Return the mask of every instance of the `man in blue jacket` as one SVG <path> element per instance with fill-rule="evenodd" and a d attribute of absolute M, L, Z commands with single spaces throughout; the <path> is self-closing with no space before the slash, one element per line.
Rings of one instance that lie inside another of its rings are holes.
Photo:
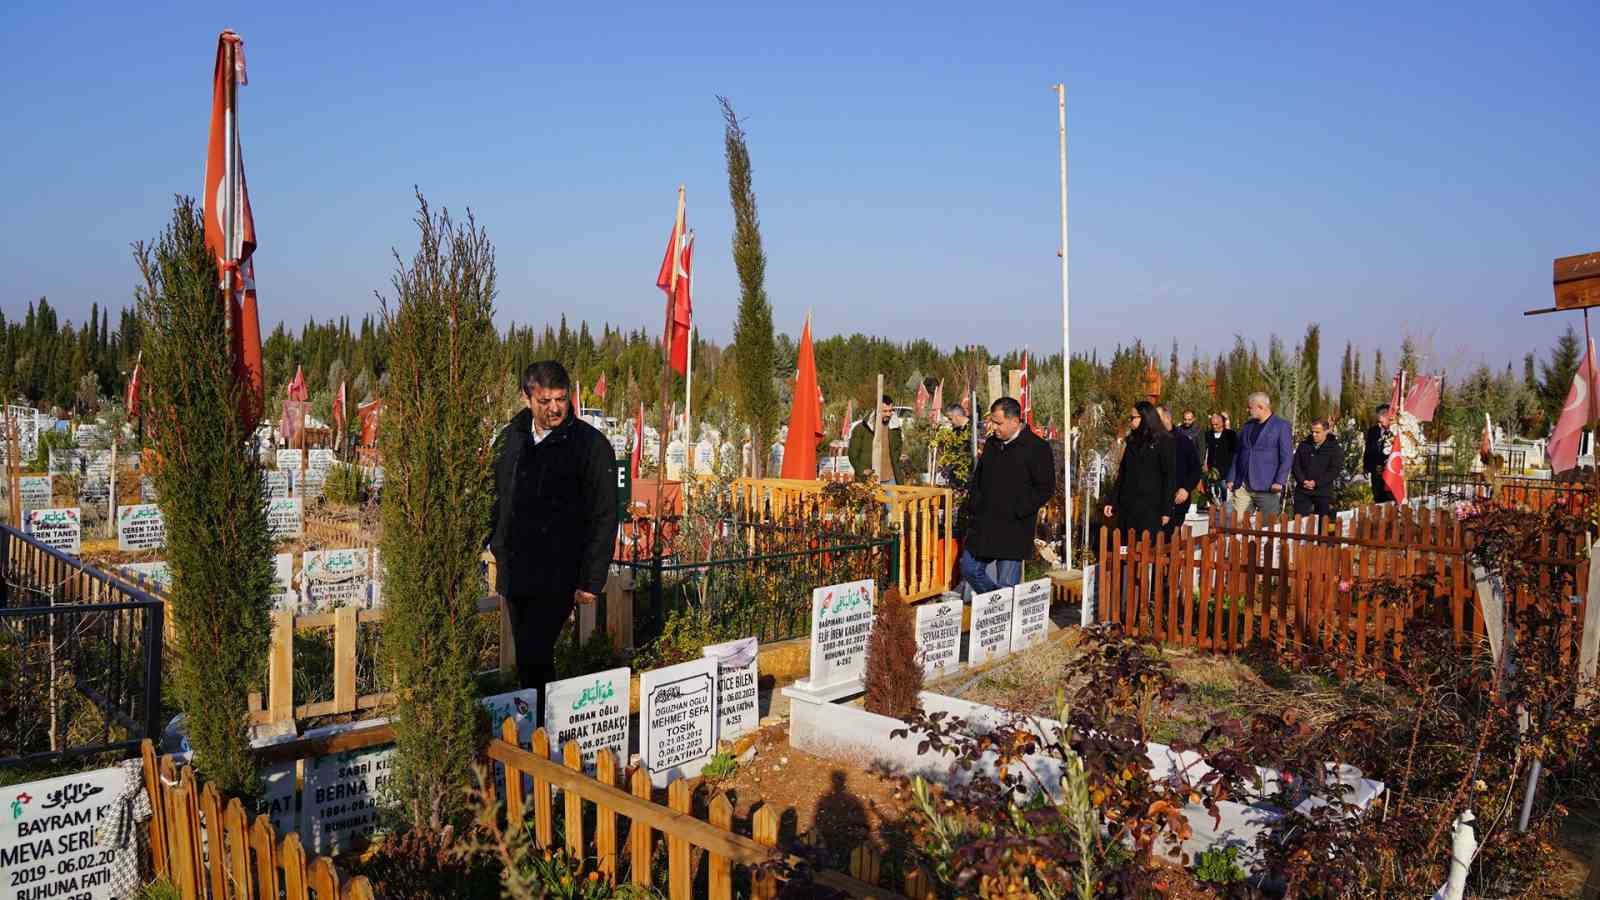
<path fill-rule="evenodd" d="M 1232 496 L 1234 510 L 1240 513 L 1261 512 L 1275 515 L 1281 511 L 1282 491 L 1288 480 L 1293 459 L 1293 444 L 1291 427 L 1287 421 L 1272 414 L 1269 396 L 1258 391 L 1248 397 L 1247 404 L 1249 419 L 1239 431 L 1238 448 L 1225 486 Z"/>

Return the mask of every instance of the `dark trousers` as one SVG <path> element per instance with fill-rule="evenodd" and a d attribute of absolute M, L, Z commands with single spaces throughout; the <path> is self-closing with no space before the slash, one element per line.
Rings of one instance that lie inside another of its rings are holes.
<path fill-rule="evenodd" d="M 1332 504 L 1332 498 L 1327 496 L 1308 495 L 1296 493 L 1293 498 L 1293 504 L 1294 512 L 1298 515 L 1309 515 L 1314 513 L 1319 516 L 1326 517 L 1333 515 Z"/>
<path fill-rule="evenodd" d="M 560 595 L 532 595 L 511 598 L 506 604 L 514 640 L 518 682 L 520 688 L 535 688 L 538 692 L 537 724 L 543 728 L 546 685 L 555 679 L 554 650 L 563 627 L 572 614 L 575 603 L 571 592 Z"/>
<path fill-rule="evenodd" d="M 1177 531 L 1183 527 L 1186 518 L 1191 508 L 1193 502 L 1187 502 L 1175 506 L 1170 514 L 1168 524 L 1161 529 L 1168 537 L 1172 537 Z"/>
<path fill-rule="evenodd" d="M 1393 502 L 1395 498 L 1382 477 L 1382 469 L 1371 473 L 1371 485 L 1374 503 Z"/>

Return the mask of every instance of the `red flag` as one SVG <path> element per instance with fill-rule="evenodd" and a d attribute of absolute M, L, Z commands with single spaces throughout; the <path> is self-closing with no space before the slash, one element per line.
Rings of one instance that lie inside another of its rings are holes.
<path fill-rule="evenodd" d="M 637 480 L 640 475 L 644 438 L 644 406 L 642 400 L 639 405 L 638 416 L 636 420 L 635 438 L 631 456 L 631 475 L 633 480 Z"/>
<path fill-rule="evenodd" d="M 1597 385 L 1597 374 L 1594 343 L 1591 338 L 1584 359 L 1576 372 L 1566 400 L 1549 442 L 1548 451 L 1553 473 L 1559 473 L 1576 467 L 1582 433 L 1591 419 L 1594 409 L 1594 391 Z"/>
<path fill-rule="evenodd" d="M 302 401 L 310 399 L 301 366 L 297 365 L 295 376 L 286 388 L 288 399 Z"/>
<path fill-rule="evenodd" d="M 680 374 L 687 374 L 689 336 L 692 316 L 691 274 L 693 231 L 685 232 L 681 216 L 674 224 L 664 256 L 656 284 L 666 293 L 671 326 L 670 343 L 670 365 Z"/>
<path fill-rule="evenodd" d="M 930 419 L 937 421 L 942 414 L 943 408 L 943 383 L 941 379 L 937 384 L 933 395 L 930 413 Z"/>
<path fill-rule="evenodd" d="M 1389 403 L 1392 412 L 1397 418 L 1404 410 L 1404 400 L 1402 393 L 1404 374 L 1402 370 L 1397 370 L 1392 382 Z"/>
<path fill-rule="evenodd" d="M 1397 503 L 1404 503 L 1406 499 L 1406 486 L 1403 465 L 1403 450 L 1400 437 L 1397 433 L 1392 439 L 1391 451 L 1381 477 Z"/>
<path fill-rule="evenodd" d="M 787 479 L 814 480 L 817 476 L 817 441 L 824 436 L 822 421 L 821 394 L 817 382 L 809 315 L 804 325 L 798 352 L 796 385 L 782 462 L 781 477 Z"/>
<path fill-rule="evenodd" d="M 606 397 L 607 385 L 605 374 L 602 373 L 594 387 L 594 393 L 596 397 L 603 401 Z"/>
<path fill-rule="evenodd" d="M 1031 427 L 1033 423 L 1031 395 L 1029 380 L 1029 367 L 1027 350 L 1025 349 L 1022 355 L 1022 362 L 1020 382 L 1020 396 L 1019 400 L 1022 410 L 1024 421 Z"/>
<path fill-rule="evenodd" d="M 142 351 L 128 382 L 125 399 L 125 407 L 128 419 L 140 417 L 140 406 L 142 386 Z"/>
<path fill-rule="evenodd" d="M 1404 412 L 1410 413 L 1420 422 L 1428 422 L 1432 421 L 1440 401 L 1442 386 L 1440 377 L 1425 375 L 1419 375 L 1406 395 L 1403 405 Z"/>
<path fill-rule="evenodd" d="M 247 190 L 238 132 L 237 87 L 248 83 L 241 39 L 234 31 L 226 30 L 219 35 L 213 80 L 213 96 L 202 200 L 206 245 L 216 259 L 231 325 L 230 342 L 236 379 L 242 386 L 239 415 L 252 428 L 260 418 L 263 394 L 262 351 L 252 257 L 257 243 Z"/>
<path fill-rule="evenodd" d="M 357 411 L 361 432 L 360 439 L 362 446 L 371 447 L 375 446 L 378 438 L 378 426 L 382 407 L 380 399 L 376 398 L 358 405 Z"/>
<path fill-rule="evenodd" d="M 853 420 L 854 416 L 854 404 L 853 397 L 847 401 L 847 408 L 841 431 L 841 439 L 848 441 L 854 424 Z"/>
<path fill-rule="evenodd" d="M 1480 438 L 1479 451 L 1480 460 L 1487 465 L 1493 457 L 1493 436 L 1491 420 L 1489 414 L 1485 411 L 1485 427 Z"/>
<path fill-rule="evenodd" d="M 333 406 L 333 417 L 336 433 L 342 433 L 345 425 L 346 383 L 341 381 Z"/>

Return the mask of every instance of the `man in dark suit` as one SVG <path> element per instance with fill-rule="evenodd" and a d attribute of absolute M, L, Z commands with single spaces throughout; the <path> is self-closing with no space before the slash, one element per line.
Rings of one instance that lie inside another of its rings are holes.
<path fill-rule="evenodd" d="M 564 625 L 578 604 L 591 604 L 603 590 L 617 534 L 618 508 L 614 449 L 603 434 L 571 413 L 570 378 L 559 362 L 531 363 L 522 375 L 521 394 L 527 408 L 517 413 L 501 432 L 495 469 L 496 491 L 489 544 L 497 563 L 497 587 L 513 630 L 519 685 L 539 690 L 539 722 L 543 721 L 546 683 L 554 679 L 554 647 Z"/>
<path fill-rule="evenodd" d="M 1025 426 L 1019 401 L 1003 396 L 991 405 L 989 419 L 993 431 L 986 440 L 971 480 L 964 519 L 968 524 L 959 564 L 963 577 L 975 592 L 983 593 L 1020 583 L 1024 560 L 1031 558 L 1038 511 L 1052 498 L 1055 488 L 1054 459 L 1049 445 Z M 996 573 L 992 578 L 986 568 L 993 563 Z"/>
<path fill-rule="evenodd" d="M 1376 422 L 1366 430 L 1363 463 L 1363 470 L 1370 479 L 1374 503 L 1392 502 L 1395 498 L 1382 478 L 1393 445 L 1388 431 L 1393 422 L 1394 416 L 1390 404 L 1384 403 L 1375 408 Z"/>
<path fill-rule="evenodd" d="M 1174 428 L 1170 408 L 1164 405 L 1157 408 L 1162 420 L 1170 430 L 1174 439 L 1176 483 L 1177 487 L 1173 499 L 1173 510 L 1163 530 L 1169 537 L 1181 528 L 1192 505 L 1192 494 L 1201 482 L 1203 474 L 1199 449 L 1188 433 L 1181 428 Z M 1192 419 L 1192 413 L 1187 413 L 1188 417 Z"/>

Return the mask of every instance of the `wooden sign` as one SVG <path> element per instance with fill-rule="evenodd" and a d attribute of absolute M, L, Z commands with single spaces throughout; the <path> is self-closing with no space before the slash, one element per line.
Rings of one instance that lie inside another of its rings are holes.
<path fill-rule="evenodd" d="M 809 687 L 814 690 L 861 679 L 864 675 L 867 644 L 873 627 L 876 584 L 872 579 L 818 588 L 813 591 L 810 642 Z"/>
<path fill-rule="evenodd" d="M 641 751 L 645 767 L 656 787 L 665 787 L 673 780 L 696 777 L 715 750 L 717 741 L 717 662 L 713 659 L 699 659 L 643 673 L 640 678 Z"/>
<path fill-rule="evenodd" d="M 972 602 L 972 614 L 969 645 L 969 664 L 976 666 L 1007 655 L 1011 649 L 1011 630 L 1014 588 L 1007 587 L 991 592 L 975 595 Z"/>
<path fill-rule="evenodd" d="M 1582 309 L 1600 306 L 1600 251 L 1555 259 L 1553 263 L 1553 284 L 1556 309 Z"/>
<path fill-rule="evenodd" d="M 117 527 L 118 549 L 124 551 L 156 549 L 164 547 L 164 520 L 159 506 L 151 504 L 117 506 Z"/>
<path fill-rule="evenodd" d="M 0 885 L 0 900 L 30 900 L 34 898 L 70 898 L 86 900 L 109 900 L 116 895 L 110 867 L 116 855 L 112 846 L 109 826 L 115 814 L 114 798 L 123 788 L 126 777 L 121 768 L 113 767 L 0 787 L 0 872 L 5 873 Z M 96 830 L 103 829 L 103 839 L 97 839 Z"/>
<path fill-rule="evenodd" d="M 947 594 L 939 600 L 916 606 L 916 640 L 925 678 L 930 680 L 952 674 L 961 668 L 960 647 L 964 606 L 959 595 Z"/>

